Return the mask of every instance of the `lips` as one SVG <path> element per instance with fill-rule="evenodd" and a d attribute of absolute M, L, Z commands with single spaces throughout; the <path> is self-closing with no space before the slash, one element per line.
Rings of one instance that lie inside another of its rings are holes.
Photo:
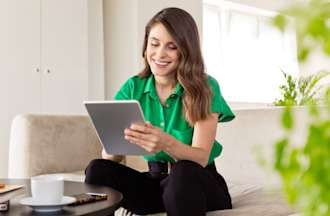
<path fill-rule="evenodd" d="M 153 58 L 153 62 L 158 66 L 161 67 L 165 67 L 171 63 L 170 61 L 166 61 L 154 60 Z"/>

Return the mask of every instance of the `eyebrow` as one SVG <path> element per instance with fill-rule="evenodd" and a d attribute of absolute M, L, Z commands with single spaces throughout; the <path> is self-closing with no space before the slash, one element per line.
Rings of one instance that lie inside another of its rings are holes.
<path fill-rule="evenodd" d="M 155 37 L 151 37 L 150 39 L 159 41 L 159 39 Z"/>
<path fill-rule="evenodd" d="M 158 38 L 154 37 L 150 37 L 151 40 L 155 40 L 159 42 L 160 40 Z M 172 41 L 171 41 L 166 44 L 171 44 L 176 45 L 176 43 Z"/>

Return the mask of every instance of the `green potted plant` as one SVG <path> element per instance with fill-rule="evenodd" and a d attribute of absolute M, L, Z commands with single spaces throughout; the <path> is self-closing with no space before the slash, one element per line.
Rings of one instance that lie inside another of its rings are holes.
<path fill-rule="evenodd" d="M 311 84 L 302 84 L 291 77 L 286 76 L 287 84 L 281 87 L 283 98 L 277 101 L 280 105 L 287 105 L 282 115 L 282 126 L 285 132 L 284 136 L 278 140 L 275 146 L 275 157 L 274 168 L 280 174 L 287 197 L 289 202 L 297 207 L 303 216 L 330 216 L 330 88 L 326 89 L 321 104 L 316 104 L 314 99 L 307 99 L 315 95 L 310 89 L 308 95 L 298 97 L 301 86 L 313 86 L 315 82 L 310 78 L 306 81 Z M 298 57 L 300 62 L 305 61 L 313 50 L 321 48 L 326 55 L 330 55 L 330 2 L 326 0 L 311 0 L 294 6 L 284 12 L 287 15 L 279 15 L 274 19 L 274 23 L 282 30 L 286 28 L 288 24 L 287 16 L 294 17 L 297 31 L 298 51 Z M 307 126 L 308 130 L 304 142 L 299 145 L 294 145 L 292 136 L 296 121 L 291 107 L 291 105 L 307 104 L 310 120 Z"/>
<path fill-rule="evenodd" d="M 287 106 L 292 105 L 290 106 L 301 105 L 306 105 L 311 103 L 318 104 L 320 103 L 319 97 L 323 89 L 323 85 L 318 85 L 321 80 L 329 75 L 329 73 L 323 71 L 315 74 L 303 77 L 296 78 L 289 74 L 282 71 L 283 75 L 285 79 L 285 83 L 279 87 L 281 94 L 281 98 L 275 100 L 273 104 L 276 106 Z"/>

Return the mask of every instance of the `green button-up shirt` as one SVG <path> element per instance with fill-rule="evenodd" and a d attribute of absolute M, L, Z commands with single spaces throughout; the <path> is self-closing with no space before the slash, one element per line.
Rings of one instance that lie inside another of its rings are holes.
<path fill-rule="evenodd" d="M 116 94 L 114 98 L 117 100 L 135 100 L 139 101 L 145 117 L 145 121 L 149 121 L 153 125 L 159 127 L 164 131 L 170 134 L 183 143 L 188 145 L 192 145 L 193 129 L 186 120 L 183 114 L 183 108 L 182 95 L 184 90 L 180 83 L 177 83 L 175 90 L 166 100 L 165 105 L 161 104 L 156 91 L 155 84 L 155 80 L 153 75 L 148 76 L 150 77 L 142 78 L 138 76 L 134 76 L 127 80 Z M 211 88 L 212 92 L 211 112 L 219 113 L 218 122 L 224 122 L 232 120 L 235 116 L 221 94 L 218 82 L 210 76 L 208 76 L 208 82 Z M 175 160 L 165 152 L 161 151 L 155 154 L 143 156 L 147 160 L 175 163 Z M 210 164 L 214 159 L 222 153 L 222 146 L 219 142 L 215 140 L 211 151 L 208 163 Z"/>

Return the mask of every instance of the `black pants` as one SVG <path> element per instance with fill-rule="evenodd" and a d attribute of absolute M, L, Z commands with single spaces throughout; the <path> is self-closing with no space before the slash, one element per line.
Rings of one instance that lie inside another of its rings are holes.
<path fill-rule="evenodd" d="M 122 206 L 134 213 L 142 215 L 162 212 L 166 211 L 169 216 L 182 216 L 186 215 L 193 216 L 205 216 L 207 211 L 226 209 L 231 208 L 231 200 L 226 183 L 222 176 L 217 173 L 214 163 L 204 168 L 195 162 L 184 160 L 178 161 L 172 166 L 170 174 L 163 174 L 162 168 L 160 172 L 155 164 L 149 165 L 151 171 L 142 173 L 118 163 L 112 161 L 100 159 L 97 159 L 90 162 L 86 170 L 85 183 L 109 186 L 123 193 L 124 200 Z"/>

